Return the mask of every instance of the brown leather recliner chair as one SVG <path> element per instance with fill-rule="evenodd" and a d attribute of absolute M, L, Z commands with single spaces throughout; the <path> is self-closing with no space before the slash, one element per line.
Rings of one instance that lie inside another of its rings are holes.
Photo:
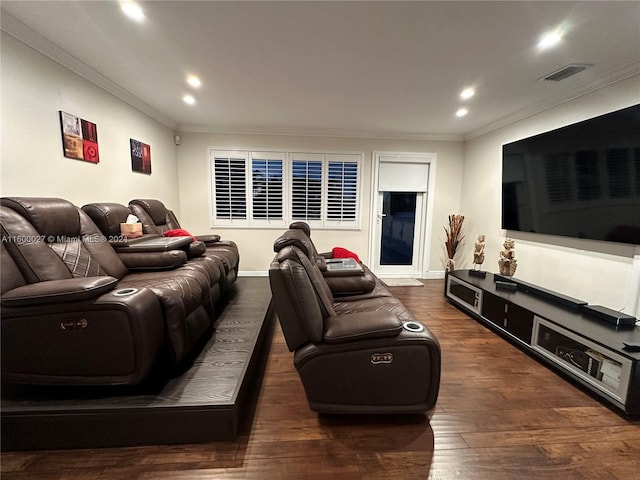
<path fill-rule="evenodd" d="M 344 297 L 349 300 L 388 296 L 392 296 L 382 281 L 376 277 L 366 265 L 360 262 L 360 270 L 333 270 L 329 268 L 334 260 L 332 251 L 319 253 L 311 237 L 310 226 L 304 221 L 295 221 L 289 225 L 288 235 L 294 235 L 308 248 L 309 258 L 314 258 L 333 295 L 337 297 Z"/>
<path fill-rule="evenodd" d="M 291 229 L 275 241 L 274 248 L 276 255 L 269 269 L 270 281 L 274 303 L 288 348 L 294 353 L 294 363 L 303 384 L 311 410 L 323 413 L 431 413 L 435 407 L 440 383 L 440 349 L 437 338 L 396 299 L 390 296 L 338 302 L 333 297 L 316 263 L 308 259 L 309 249 Z"/>
<path fill-rule="evenodd" d="M 153 199 L 134 199 L 129 202 L 129 207 L 134 215 L 138 217 L 142 223 L 143 233 L 148 234 L 157 234 L 162 235 L 166 230 L 180 229 L 181 227 L 174 213 L 165 206 L 161 201 Z M 237 245 L 232 241 L 223 241 L 218 234 L 202 235 L 196 234 L 196 238 L 205 243 L 206 249 L 206 255 L 216 258 L 223 262 L 225 269 L 225 285 L 227 289 L 236 281 L 239 267 L 239 253 Z"/>
<path fill-rule="evenodd" d="M 2 378 L 5 382 L 68 385 L 122 385 L 139 383 L 147 377 L 161 357 L 175 364 L 181 363 L 212 326 L 213 305 L 209 293 L 209 277 L 199 269 L 179 265 L 170 271 L 132 272 L 86 214 L 68 201 L 54 198 L 3 198 L 0 203 L 1 249 L 1 322 Z M 182 250 L 157 253 L 158 261 L 163 264 L 184 265 L 188 260 Z"/>

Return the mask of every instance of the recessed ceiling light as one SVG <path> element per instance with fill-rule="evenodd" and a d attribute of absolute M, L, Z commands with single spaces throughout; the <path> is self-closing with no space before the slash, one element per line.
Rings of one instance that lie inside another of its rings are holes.
<path fill-rule="evenodd" d="M 542 36 L 537 46 L 540 49 L 548 49 L 553 47 L 559 44 L 559 43 L 562 38 L 562 34 L 558 31 L 552 31 L 554 32 L 549 32 Z"/>
<path fill-rule="evenodd" d="M 456 115 L 458 117 L 464 117 L 466 114 L 467 116 L 468 111 L 466 108 L 461 108 L 457 110 Z"/>
<path fill-rule="evenodd" d="M 474 96 L 475 92 L 475 91 L 473 88 L 469 87 L 470 88 L 465 88 L 460 94 L 460 98 L 465 100 L 470 98 Z"/>
<path fill-rule="evenodd" d="M 125 15 L 131 19 L 138 22 L 142 22 L 145 18 L 144 12 L 140 6 L 135 3 L 131 1 L 121 2 L 121 8 Z"/>
<path fill-rule="evenodd" d="M 193 96 L 189 95 L 185 95 L 183 96 L 183 100 L 186 104 L 190 105 L 194 105 L 196 102 L 195 98 Z"/>
<path fill-rule="evenodd" d="M 189 85 L 194 88 L 199 88 L 201 85 L 201 81 L 197 76 L 193 75 L 189 75 L 186 80 Z"/>

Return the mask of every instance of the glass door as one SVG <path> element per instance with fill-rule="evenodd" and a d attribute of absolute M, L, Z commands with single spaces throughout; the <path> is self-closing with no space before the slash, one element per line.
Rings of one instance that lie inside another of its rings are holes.
<path fill-rule="evenodd" d="M 416 192 L 382 192 L 382 211 L 380 255 L 380 265 L 412 265 L 414 256 L 416 207 Z"/>
<path fill-rule="evenodd" d="M 419 192 L 400 192 L 384 191 L 379 193 L 378 205 L 379 211 L 377 225 L 377 252 L 375 266 L 376 271 L 382 274 L 416 276 L 420 273 L 420 243 L 423 194 Z"/>

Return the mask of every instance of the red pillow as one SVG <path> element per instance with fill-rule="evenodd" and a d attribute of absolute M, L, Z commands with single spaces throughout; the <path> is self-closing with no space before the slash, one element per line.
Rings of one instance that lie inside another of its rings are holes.
<path fill-rule="evenodd" d="M 334 247 L 332 250 L 333 257 L 336 258 L 351 258 L 355 259 L 360 264 L 360 260 L 357 254 L 346 249 L 341 247 Z"/>
<path fill-rule="evenodd" d="M 173 230 L 167 230 L 162 234 L 166 237 L 190 236 L 191 236 L 194 242 L 197 241 L 197 238 L 189 233 L 189 232 L 183 229 L 171 229 Z"/>

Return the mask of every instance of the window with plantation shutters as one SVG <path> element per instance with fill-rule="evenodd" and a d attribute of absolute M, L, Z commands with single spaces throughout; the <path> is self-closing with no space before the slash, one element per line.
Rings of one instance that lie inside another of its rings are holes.
<path fill-rule="evenodd" d="M 362 154 L 286 152 L 222 151 L 211 149 L 210 154 L 212 181 L 213 224 L 217 226 L 262 226 L 285 227 L 294 220 L 304 220 L 314 227 L 327 228 L 355 228 L 359 227 L 360 177 Z"/>
<path fill-rule="evenodd" d="M 221 151 L 219 155 L 214 155 L 213 162 L 213 169 L 214 175 L 213 182 L 214 186 L 215 210 L 215 218 L 222 220 L 243 220 L 247 218 L 246 162 L 246 155 L 230 154 Z"/>
<path fill-rule="evenodd" d="M 327 220 L 332 221 L 355 221 L 357 217 L 357 197 L 358 175 L 358 162 L 335 158 L 329 159 L 327 169 L 328 173 L 327 178 Z"/>
<path fill-rule="evenodd" d="M 291 201 L 292 219 L 307 221 L 321 220 L 322 208 L 323 172 L 321 160 L 315 159 L 302 158 L 295 155 L 291 165 Z"/>
<path fill-rule="evenodd" d="M 283 159 L 281 155 L 271 155 L 267 153 L 252 153 L 251 168 L 252 187 L 251 191 L 252 195 L 252 218 L 255 220 L 284 220 L 283 212 Z"/>

